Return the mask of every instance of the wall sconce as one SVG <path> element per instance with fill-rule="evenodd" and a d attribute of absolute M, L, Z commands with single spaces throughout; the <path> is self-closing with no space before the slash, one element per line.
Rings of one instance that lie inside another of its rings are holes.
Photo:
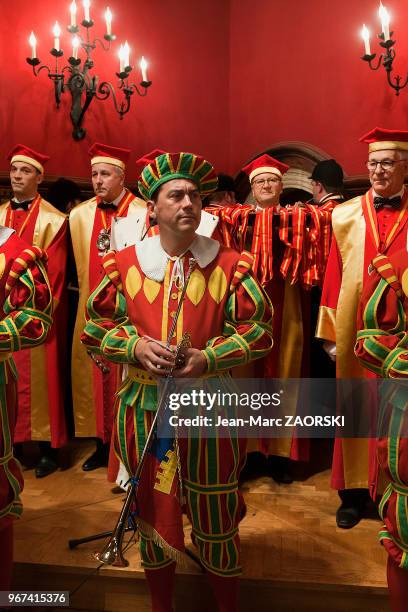
<path fill-rule="evenodd" d="M 50 52 L 55 59 L 55 66 L 53 70 L 41 62 L 37 55 L 37 39 L 32 31 L 29 40 L 31 48 L 31 57 L 26 60 L 32 67 L 34 75 L 38 76 L 42 70 L 47 71 L 48 76 L 54 85 L 55 101 L 59 109 L 62 95 L 67 89 L 71 93 L 72 101 L 70 115 L 73 126 L 72 136 L 76 140 L 82 140 L 87 132 L 82 126 L 85 114 L 93 99 L 105 100 L 111 96 L 116 110 L 121 120 L 130 109 L 131 97 L 135 92 L 140 96 L 144 97 L 152 83 L 147 76 L 147 62 L 143 56 L 140 62 L 141 78 L 139 86 L 128 81 L 132 68 L 130 61 L 130 48 L 127 42 L 119 48 L 119 70 L 116 74 L 119 80 L 118 89 L 121 93 L 120 101 L 113 85 L 107 81 L 99 82 L 98 75 L 91 75 L 90 71 L 94 66 L 92 55 L 98 43 L 105 51 L 109 51 L 111 43 L 117 38 L 112 32 L 112 14 L 108 6 L 105 12 L 106 33 L 103 42 L 100 38 L 90 39 L 90 29 L 95 25 L 90 16 L 90 0 L 83 0 L 84 17 L 81 24 L 85 31 L 85 37 L 78 35 L 79 29 L 77 22 L 77 3 L 73 0 L 70 6 L 70 25 L 66 28 L 73 36 L 71 41 L 72 53 L 66 65 L 60 67 L 59 63 L 64 54 L 61 48 L 61 29 L 57 21 L 53 27 L 54 45 Z M 78 55 L 80 48 L 84 51 L 86 56 L 83 62 Z"/>
<path fill-rule="evenodd" d="M 364 23 L 361 33 L 364 42 L 365 50 L 365 54 L 361 59 L 367 62 L 369 66 L 372 70 L 378 70 L 382 64 L 386 72 L 388 84 L 395 90 L 397 97 L 400 91 L 408 84 L 408 75 L 401 85 L 402 77 L 398 75 L 392 77 L 391 74 L 396 53 L 393 47 L 396 41 L 392 39 L 393 33 L 389 30 L 390 18 L 388 11 L 380 1 L 379 13 L 382 29 L 382 33 L 377 36 L 380 40 L 380 45 L 385 51 L 380 55 L 376 64 L 373 63 L 377 53 L 371 53 L 370 44 L 370 35 L 368 30 Z"/>

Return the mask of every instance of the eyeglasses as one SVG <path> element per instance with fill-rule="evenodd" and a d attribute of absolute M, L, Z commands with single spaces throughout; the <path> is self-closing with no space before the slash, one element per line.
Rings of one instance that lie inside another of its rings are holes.
<path fill-rule="evenodd" d="M 377 167 L 377 165 L 380 165 L 380 168 L 385 171 L 391 171 L 396 163 L 398 163 L 406 160 L 389 160 L 385 159 L 380 161 L 369 160 L 365 163 L 369 171 L 372 172 L 376 171 Z"/>
<path fill-rule="evenodd" d="M 265 179 L 261 179 L 255 180 L 253 181 L 253 185 L 257 187 L 261 187 L 268 183 L 279 183 L 280 181 L 280 179 L 276 178 L 269 178 Z"/>

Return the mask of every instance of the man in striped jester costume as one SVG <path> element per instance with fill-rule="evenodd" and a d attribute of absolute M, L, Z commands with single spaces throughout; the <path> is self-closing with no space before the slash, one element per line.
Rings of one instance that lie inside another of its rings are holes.
<path fill-rule="evenodd" d="M 20 465 L 13 456 L 13 444 L 17 413 L 17 374 L 12 353 L 24 349 L 30 349 L 44 343 L 51 324 L 52 300 L 50 286 L 44 266 L 45 254 L 38 246 L 29 247 L 11 228 L 0 226 L 0 301 L 2 308 L 0 319 L 0 553 L 1 557 L 0 570 L 0 590 L 10 589 L 13 546 L 12 526 L 13 520 L 21 515 L 22 509 L 20 494 L 23 487 L 23 479 Z"/>
<path fill-rule="evenodd" d="M 359 309 L 357 341 L 354 352 L 364 367 L 385 378 L 408 379 L 408 253 L 406 248 L 390 256 L 380 255 L 375 258 L 372 263 L 370 276 L 362 296 Z M 407 437 L 408 413 L 408 395 L 405 384 L 395 388 L 385 388 L 384 393 L 393 395 L 382 399 L 391 408 L 389 421 L 387 420 L 389 436 L 378 439 L 377 444 L 378 459 L 390 482 L 385 492 L 380 505 L 380 511 L 384 524 L 379 536 L 388 553 L 387 575 L 393 612 L 404 612 L 408 598 L 408 441 Z"/>
<path fill-rule="evenodd" d="M 87 323 L 82 338 L 85 345 L 111 361 L 129 364 L 129 374 L 118 392 L 114 438 L 116 454 L 130 474 L 134 473 L 157 405 L 157 381 L 174 363 L 174 350 L 165 349 L 165 343 L 175 315 L 191 257 L 196 263 L 188 284 L 172 345 L 176 345 L 186 331 L 190 333 L 192 347 L 184 350 L 184 365 L 175 372 L 177 377 L 210 377 L 266 355 L 272 347 L 272 306 L 251 272 L 251 257 L 221 246 L 216 240 L 196 234 L 201 218 L 201 197 L 215 189 L 217 182 L 214 170 L 206 160 L 189 153 L 159 155 L 143 169 L 138 188 L 147 202 L 151 217 L 157 221 L 160 234 L 104 257 L 105 277 L 88 300 L 86 314 Z M 240 573 L 240 549 L 238 527 L 245 506 L 238 488 L 239 473 L 245 460 L 245 442 L 231 435 L 228 439 L 179 438 L 179 468 L 186 500 L 186 512 L 192 524 L 193 536 L 221 612 L 237 611 L 238 577 Z M 177 458 L 171 448 L 165 455 L 159 448 L 143 467 L 138 492 L 138 523 L 141 536 L 141 555 L 150 589 L 153 612 L 170 612 L 176 559 L 181 557 L 184 550 L 181 507 L 175 491 L 178 485 Z"/>

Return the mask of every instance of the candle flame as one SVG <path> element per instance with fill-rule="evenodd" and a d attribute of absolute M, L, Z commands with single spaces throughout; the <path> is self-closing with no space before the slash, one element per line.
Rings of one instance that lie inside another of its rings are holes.
<path fill-rule="evenodd" d="M 361 35 L 364 41 L 368 41 L 370 36 L 369 30 L 368 29 L 364 23 L 361 31 Z"/>
<path fill-rule="evenodd" d="M 29 38 L 29 42 L 30 46 L 35 46 L 37 41 L 35 35 L 33 31 L 32 31 Z"/>
<path fill-rule="evenodd" d="M 124 43 L 123 48 L 125 54 L 129 55 L 130 51 L 130 47 L 129 46 L 128 41 L 125 41 L 125 45 Z"/>
<path fill-rule="evenodd" d="M 144 57 L 143 55 L 140 61 L 140 67 L 142 71 L 147 69 L 148 65 L 148 63 Z"/>
<path fill-rule="evenodd" d="M 77 6 L 75 0 L 73 0 L 70 6 L 70 11 L 72 14 L 76 14 L 77 12 Z"/>
<path fill-rule="evenodd" d="M 74 36 L 72 39 L 72 47 L 75 49 L 79 48 L 80 44 L 80 40 L 78 36 Z"/>
<path fill-rule="evenodd" d="M 56 22 L 53 29 L 53 33 L 56 38 L 60 37 L 61 33 L 61 29 L 57 20 Z"/>
<path fill-rule="evenodd" d="M 388 12 L 385 6 L 380 1 L 379 14 L 381 21 L 381 23 L 387 26 L 389 25 L 390 21 L 390 17 Z"/>
<path fill-rule="evenodd" d="M 89 9 L 90 7 L 90 0 L 83 0 L 83 5 L 84 9 Z"/>
<path fill-rule="evenodd" d="M 105 12 L 105 19 L 106 21 L 111 23 L 112 21 L 112 14 L 109 7 L 108 6 Z"/>
<path fill-rule="evenodd" d="M 124 59 L 125 54 L 123 44 L 121 44 L 118 52 L 118 55 L 120 59 Z"/>

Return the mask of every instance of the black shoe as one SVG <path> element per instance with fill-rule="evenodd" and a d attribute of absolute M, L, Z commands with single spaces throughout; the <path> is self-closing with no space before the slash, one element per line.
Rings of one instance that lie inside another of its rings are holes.
<path fill-rule="evenodd" d="M 289 458 L 272 455 L 268 457 L 268 471 L 270 476 L 279 484 L 291 484 L 293 481 L 293 477 L 290 470 L 291 466 L 291 461 Z"/>
<path fill-rule="evenodd" d="M 36 478 L 41 478 L 45 477 L 54 472 L 58 469 L 58 464 L 56 460 L 49 456 L 45 455 L 46 456 L 42 456 L 35 468 L 35 474 Z"/>
<path fill-rule="evenodd" d="M 357 525 L 360 521 L 362 517 L 362 508 L 361 504 L 357 503 L 353 504 L 350 502 L 343 501 L 339 508 L 337 509 L 336 514 L 336 522 L 338 527 L 344 529 L 350 529 Z"/>
<path fill-rule="evenodd" d="M 265 474 L 266 470 L 266 456 L 259 452 L 250 452 L 247 456 L 245 465 L 244 466 L 240 473 L 239 481 L 245 481 L 251 479 L 256 478 Z"/>
<path fill-rule="evenodd" d="M 106 445 L 107 449 L 103 448 L 99 448 L 90 456 L 86 459 L 82 466 L 82 471 L 91 471 L 101 467 L 106 467 L 108 464 L 108 458 L 109 454 L 107 448 L 108 450 L 108 445 Z"/>

